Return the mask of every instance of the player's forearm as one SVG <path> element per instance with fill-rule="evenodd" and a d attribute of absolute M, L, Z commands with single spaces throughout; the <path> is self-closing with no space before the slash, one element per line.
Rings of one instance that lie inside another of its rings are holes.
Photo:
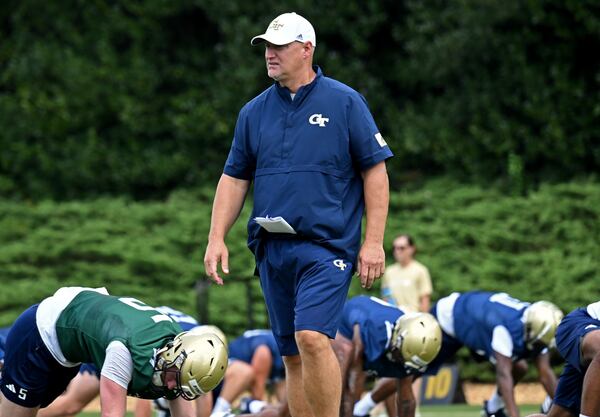
<path fill-rule="evenodd" d="M 549 353 L 543 353 L 545 354 L 538 355 L 535 360 L 536 367 L 538 371 L 539 379 L 547 394 L 552 398 L 554 398 L 554 393 L 556 389 L 557 383 L 557 379 L 552 369 L 550 364 Z"/>
<path fill-rule="evenodd" d="M 100 393 L 101 413 L 101 417 L 124 417 L 126 413 L 126 389 L 102 375 L 100 379 Z"/>
<path fill-rule="evenodd" d="M 557 386 L 557 380 L 554 374 L 550 368 L 549 370 L 545 372 L 540 374 L 540 381 L 544 388 L 547 394 L 552 398 L 554 398 L 554 394 Z"/>
<path fill-rule="evenodd" d="M 413 394 L 412 387 L 413 377 L 404 377 L 406 378 L 396 379 L 396 384 L 397 390 L 396 399 L 397 417 L 414 417 L 416 410 L 416 400 Z"/>
<path fill-rule="evenodd" d="M 346 389 L 343 389 L 342 394 L 341 404 L 340 417 L 353 417 L 353 410 L 355 402 L 354 399 L 354 394 L 350 392 Z"/>
<path fill-rule="evenodd" d="M 365 241 L 375 242 L 379 244 L 383 244 L 383 240 L 388 211 L 389 199 L 389 182 L 385 162 L 381 162 L 363 173 L 366 220 Z"/>
<path fill-rule="evenodd" d="M 416 410 L 416 401 L 413 399 L 404 399 L 397 397 L 397 417 L 414 417 Z"/>
<path fill-rule="evenodd" d="M 504 400 L 507 412 L 510 417 L 519 417 L 519 412 L 514 396 L 514 382 L 512 376 L 510 372 L 497 372 L 497 379 L 498 389 L 500 394 Z"/>
<path fill-rule="evenodd" d="M 223 240 L 239 215 L 243 206 L 244 201 L 251 181 L 234 178 L 223 174 L 220 179 L 217 187 L 213 204 L 209 237 L 209 241 L 214 240 Z"/>

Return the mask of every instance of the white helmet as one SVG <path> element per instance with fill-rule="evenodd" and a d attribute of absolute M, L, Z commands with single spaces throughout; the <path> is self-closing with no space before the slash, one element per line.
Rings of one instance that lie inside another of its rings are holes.
<path fill-rule="evenodd" d="M 557 306 L 550 302 L 546 301 L 538 301 L 526 308 L 523 315 L 525 330 L 525 341 L 528 348 L 532 349 L 534 344 L 538 341 L 549 347 L 554 346 L 554 337 L 558 326 L 564 315 L 562 311 Z"/>
<path fill-rule="evenodd" d="M 197 335 L 184 332 L 179 334 L 161 350 L 157 354 L 156 370 L 164 371 L 173 366 L 177 368 L 177 380 L 176 395 L 180 395 L 187 400 L 192 400 L 203 394 L 212 390 L 221 382 L 228 364 L 228 355 L 227 348 L 221 339 L 213 333 Z"/>
<path fill-rule="evenodd" d="M 390 350 L 392 354 L 396 351 L 400 351 L 405 365 L 416 369 L 420 369 L 431 363 L 441 349 L 442 335 L 441 329 L 436 319 L 430 313 L 407 313 L 398 318 L 393 329 Z"/>

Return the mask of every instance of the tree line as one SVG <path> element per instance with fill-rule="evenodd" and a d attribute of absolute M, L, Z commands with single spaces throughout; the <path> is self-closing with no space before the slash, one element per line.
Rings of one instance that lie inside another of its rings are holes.
<path fill-rule="evenodd" d="M 598 133 L 600 47 L 598 2 L 545 0 L 480 2 L 427 0 L 264 1 L 260 7 L 246 1 L 188 0 L 167 3 L 161 0 L 69 1 L 54 2 L 9 0 L 0 6 L 0 194 L 19 199 L 76 199 L 118 194 L 136 199 L 163 198 L 177 188 L 213 183 L 221 172 L 239 108 L 271 83 L 265 73 L 261 47 L 250 47 L 249 38 L 264 31 L 271 18 L 282 12 L 295 10 L 313 22 L 317 32 L 316 62 L 328 74 L 365 94 L 384 137 L 397 155 L 388 163 L 393 189 L 436 174 L 500 186 L 517 195 L 543 182 L 567 180 L 588 175 L 600 168 Z"/>

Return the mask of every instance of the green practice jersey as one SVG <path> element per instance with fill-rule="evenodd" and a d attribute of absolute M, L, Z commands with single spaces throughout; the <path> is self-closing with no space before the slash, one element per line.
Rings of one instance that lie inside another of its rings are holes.
<path fill-rule="evenodd" d="M 56 323 L 56 331 L 60 347 L 66 358 L 73 362 L 92 362 L 101 370 L 105 360 L 106 349 L 112 341 L 121 341 L 131 353 L 133 364 L 133 375 L 128 387 L 128 394 L 151 399 L 163 396 L 172 397 L 166 390 L 157 389 L 152 383 L 156 351 L 162 348 L 183 330 L 169 317 L 133 298 L 109 296 L 92 291 L 83 291 L 76 296 L 60 314 Z"/>

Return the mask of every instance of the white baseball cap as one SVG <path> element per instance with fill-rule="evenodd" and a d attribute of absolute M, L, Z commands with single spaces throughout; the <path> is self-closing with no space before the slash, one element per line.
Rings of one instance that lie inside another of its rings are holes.
<path fill-rule="evenodd" d="M 265 41 L 275 45 L 285 45 L 295 41 L 303 43 L 310 41 L 316 47 L 316 37 L 314 29 L 310 22 L 303 17 L 293 12 L 282 14 L 275 18 L 269 25 L 265 33 L 254 37 L 251 41 L 251 45 L 257 45 Z"/>

